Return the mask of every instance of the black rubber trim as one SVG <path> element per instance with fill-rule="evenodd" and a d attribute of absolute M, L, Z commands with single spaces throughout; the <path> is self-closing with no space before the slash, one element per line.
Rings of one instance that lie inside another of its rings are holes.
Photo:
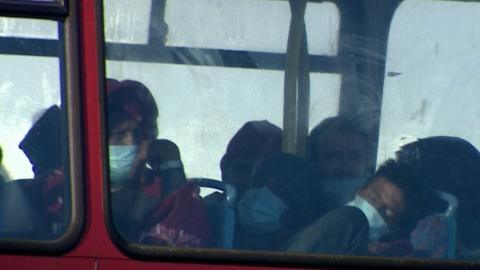
<path fill-rule="evenodd" d="M 56 19 L 56 20 L 65 19 L 69 14 L 69 0 L 58 0 L 50 2 L 45 2 L 22 0 L 0 0 L 0 15 L 7 16 L 29 17 L 33 18 Z M 73 6 L 75 0 L 71 0 Z"/>

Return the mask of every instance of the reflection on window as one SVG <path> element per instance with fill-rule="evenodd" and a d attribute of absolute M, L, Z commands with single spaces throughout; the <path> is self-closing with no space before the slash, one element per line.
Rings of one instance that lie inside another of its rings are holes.
<path fill-rule="evenodd" d="M 0 240 L 9 239 L 52 240 L 60 237 L 68 226 L 67 222 L 70 208 L 68 175 L 66 158 L 67 150 L 65 113 L 61 107 L 60 65 L 59 57 L 13 55 L 7 49 L 3 49 L 0 59 L 2 63 L 0 67 L 0 130 L 2 130 L 0 137 L 1 158 L 0 162 Z M 29 20 L 29 26 L 40 26 L 31 28 L 27 27 L 23 33 L 40 37 L 52 37 L 50 33 L 56 33 L 57 23 Z M 19 20 L 2 18 L 3 26 L 20 25 Z M 31 49 L 35 50 L 35 43 L 31 42 Z M 8 34 L 9 37 L 17 35 Z"/>

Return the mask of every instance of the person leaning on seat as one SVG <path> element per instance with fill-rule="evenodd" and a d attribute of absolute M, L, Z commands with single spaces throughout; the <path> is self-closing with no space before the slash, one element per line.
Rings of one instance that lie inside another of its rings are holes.
<path fill-rule="evenodd" d="M 393 256 L 403 256 L 412 252 L 411 246 L 408 240 L 410 232 L 421 218 L 433 211 L 429 206 L 436 198 L 432 191 L 422 184 L 413 170 L 405 163 L 394 160 L 386 160 L 379 168 L 373 177 L 357 192 L 355 199 L 343 206 L 331 211 L 298 233 L 291 239 L 287 250 L 293 252 L 312 252 L 328 254 L 370 255 Z"/>

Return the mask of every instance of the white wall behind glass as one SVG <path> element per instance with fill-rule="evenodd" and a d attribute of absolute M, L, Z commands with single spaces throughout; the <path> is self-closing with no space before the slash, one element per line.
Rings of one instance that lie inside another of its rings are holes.
<path fill-rule="evenodd" d="M 378 163 L 391 156 L 404 142 L 403 137 L 407 138 L 407 142 L 415 138 L 439 135 L 457 136 L 466 139 L 480 149 L 480 77 L 477 73 L 480 69 L 480 27 L 477 27 L 480 4 L 451 1 L 440 1 L 410 0 L 404 2 L 397 11 L 391 26 L 387 55 L 387 61 L 379 144 Z M 395 73 L 400 74 L 396 76 L 390 75 Z"/>
<path fill-rule="evenodd" d="M 143 82 L 151 91 L 159 108 L 159 137 L 172 140 L 179 146 L 186 171 L 188 177 L 207 177 L 217 179 L 221 178 L 219 163 L 229 141 L 235 133 L 245 122 L 255 120 L 267 120 L 281 127 L 283 119 L 283 71 L 278 71 L 182 65 L 107 61 L 107 77 L 118 79 L 133 79 Z"/>
<path fill-rule="evenodd" d="M 0 36 L 3 37 L 33 38 L 46 39 L 58 39 L 58 35 L 57 22 L 53 21 L 34 19 L 17 18 L 5 17 L 0 17 Z"/>
<path fill-rule="evenodd" d="M 32 178 L 33 174 L 30 162 L 23 152 L 17 147 L 38 117 L 48 108 L 52 105 L 60 103 L 59 58 L 26 56 L 0 55 L 0 60 L 2 64 L 0 67 L 0 145 L 3 150 L 3 163 L 11 179 L 26 178 Z"/>

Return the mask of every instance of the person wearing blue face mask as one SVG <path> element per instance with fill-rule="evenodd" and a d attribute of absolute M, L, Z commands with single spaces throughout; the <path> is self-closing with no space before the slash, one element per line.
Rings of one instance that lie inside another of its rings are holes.
<path fill-rule="evenodd" d="M 315 168 L 318 175 L 317 179 L 322 193 L 323 205 L 329 209 L 333 209 L 343 205 L 353 199 L 355 192 L 364 185 L 368 177 L 373 171 L 370 160 L 371 144 L 365 128 L 360 125 L 357 121 L 341 116 L 335 116 L 324 120 L 313 129 L 309 134 L 307 151 L 307 158 Z"/>
<path fill-rule="evenodd" d="M 276 153 L 271 156 L 267 156 L 258 169 L 253 178 L 250 188 L 246 189 L 242 197 L 237 204 L 237 225 L 235 237 L 235 248 L 254 250 L 281 250 L 289 238 L 302 227 L 315 220 L 320 210 L 317 201 L 318 195 L 311 186 L 314 176 L 311 168 L 306 160 L 292 154 L 282 153 Z"/>
<path fill-rule="evenodd" d="M 107 79 L 107 94 L 108 124 L 109 132 L 108 136 L 111 188 L 112 192 L 121 188 L 128 182 L 128 179 L 133 179 L 136 170 L 145 160 L 149 142 L 155 139 L 158 134 L 157 122 L 158 114 L 158 109 L 155 101 L 149 89 L 140 82 L 131 80 L 119 81 L 112 79 Z"/>
<path fill-rule="evenodd" d="M 120 81 L 108 78 L 106 82 L 107 98 L 108 134 L 109 153 L 110 187 L 113 219 L 120 232 L 128 232 L 128 227 L 127 214 L 131 201 L 135 196 L 133 187 L 138 184 L 138 180 L 146 163 L 148 147 L 150 142 L 156 138 L 158 134 L 157 122 L 158 114 L 158 109 L 155 101 L 149 89 L 143 84 L 137 81 L 129 80 Z"/>
<path fill-rule="evenodd" d="M 388 160 L 380 167 L 372 178 L 356 193 L 355 198 L 344 206 L 331 211 L 297 234 L 292 238 L 288 250 L 294 252 L 314 252 L 332 254 L 369 255 L 395 256 L 407 253 L 412 251 L 407 239 L 417 222 L 434 210 L 429 207 L 436 197 L 432 191 L 422 184 L 414 170 L 407 164 L 393 160 Z"/>

